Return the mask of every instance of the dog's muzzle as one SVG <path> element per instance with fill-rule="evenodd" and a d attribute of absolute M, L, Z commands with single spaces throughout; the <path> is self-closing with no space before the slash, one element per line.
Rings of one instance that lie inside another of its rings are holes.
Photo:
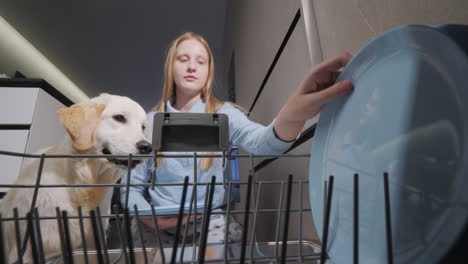
<path fill-rule="evenodd" d="M 119 165 L 127 167 L 129 167 L 129 160 L 127 159 L 122 159 L 110 157 L 108 157 L 107 160 L 115 164 L 115 165 Z M 135 168 L 136 166 L 142 162 L 142 160 L 138 158 L 134 158 L 136 159 L 132 159 L 131 162 L 130 166 L 131 168 Z M 113 154 L 106 148 L 105 147 L 102 151 L 103 154 L 109 155 Z"/>
<path fill-rule="evenodd" d="M 137 141 L 136 145 L 139 154 L 147 154 L 151 153 L 152 149 L 151 143 L 145 140 L 142 140 L 138 142 Z M 106 159 L 110 160 L 109 161 L 117 165 L 122 165 L 128 167 L 129 167 L 129 163 L 128 159 L 123 159 L 113 158 L 111 157 Z M 135 168 L 138 164 L 142 162 L 142 160 L 137 158 L 136 159 L 132 159 L 131 164 L 130 163 L 131 168 Z M 110 150 L 106 148 L 103 148 L 102 153 L 105 154 L 112 154 Z"/>

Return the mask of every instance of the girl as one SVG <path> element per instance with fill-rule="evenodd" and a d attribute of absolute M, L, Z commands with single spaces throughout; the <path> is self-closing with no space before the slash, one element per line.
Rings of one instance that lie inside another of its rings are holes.
<path fill-rule="evenodd" d="M 162 99 L 148 114 L 148 132 L 152 131 L 154 113 L 159 112 L 225 113 L 229 118 L 229 140 L 231 145 L 239 146 L 246 151 L 255 154 L 281 154 L 289 148 L 303 128 L 306 121 L 317 115 L 324 104 L 351 91 L 352 87 L 351 81 L 334 82 L 339 74 L 339 69 L 345 66 L 351 56 L 346 53 L 321 63 L 309 72 L 298 88 L 288 100 L 271 124 L 264 126 L 249 120 L 244 113 L 230 103 L 217 100 L 211 94 L 214 75 L 214 62 L 212 53 L 205 39 L 197 34 L 189 32 L 180 36 L 172 43 L 168 52 L 165 67 L 165 79 Z M 151 205 L 157 206 L 176 205 L 180 203 L 182 186 L 159 186 L 152 190 L 146 190 L 142 187 L 133 186 L 129 190 L 129 202 L 128 207 L 132 209 L 135 203 L 139 209 L 150 209 Z M 171 158 L 165 157 L 157 166 L 155 178 L 157 183 L 182 183 L 185 176 L 190 176 L 190 182 L 193 182 L 193 170 L 194 166 L 192 158 Z M 218 181 L 222 181 L 223 173 L 221 158 L 199 158 L 197 177 L 198 182 L 209 182 L 214 174 Z M 208 238 L 208 242 L 220 242 L 224 241 L 225 223 L 224 216 L 214 214 L 210 219 Z M 154 160 L 150 159 L 145 163 L 132 170 L 130 182 L 134 184 L 149 183 Z M 173 244 L 176 222 L 175 218 L 158 218 L 163 244 Z M 229 234 L 229 242 L 240 240 L 240 228 L 237 222 L 230 219 Z M 213 207 L 222 204 L 224 200 L 224 188 L 218 185 L 214 192 Z M 154 240 L 154 227 L 151 219 L 143 219 L 148 239 Z M 197 188 L 197 200 L 202 203 L 205 198 L 205 186 Z M 121 193 L 122 204 L 125 202 L 126 188 L 122 188 Z M 186 206 L 190 201 L 191 187 L 188 187 Z M 122 182 L 126 182 L 127 173 L 123 173 Z M 189 225 L 200 221 L 191 219 Z M 143 196 L 148 191 L 148 200 Z M 195 229 L 199 232 L 201 224 Z M 146 241 L 145 245 L 151 244 L 151 241 Z M 192 225 L 188 230 L 193 230 Z"/>

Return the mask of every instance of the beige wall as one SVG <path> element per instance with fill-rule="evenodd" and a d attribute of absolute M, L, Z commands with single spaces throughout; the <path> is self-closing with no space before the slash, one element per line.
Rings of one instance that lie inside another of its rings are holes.
<path fill-rule="evenodd" d="M 318 33 L 311 31 L 311 35 L 315 34 L 319 36 L 311 46 L 320 46 L 323 53 L 323 58 L 328 58 L 338 53 L 345 51 L 349 51 L 355 53 L 365 44 L 373 38 L 392 28 L 403 25 L 412 24 L 428 25 L 454 23 L 468 24 L 468 1 L 464 0 L 450 0 L 446 1 L 434 0 L 394 0 L 390 1 L 386 0 L 350 0 L 346 1 L 338 0 L 316 0 L 312 1 L 304 0 L 304 12 L 315 18 Z"/>
<path fill-rule="evenodd" d="M 460 0 L 441 1 L 435 0 L 392 0 L 376 0 L 372 1 L 360 0 L 293 0 L 238 0 L 229 2 L 226 19 L 225 40 L 225 65 L 230 66 L 232 52 L 235 51 L 235 75 L 237 103 L 244 107 L 249 108 L 298 8 L 301 8 L 302 16 L 272 75 L 250 118 L 265 125 L 270 123 L 287 99 L 288 95 L 293 92 L 310 66 L 344 51 L 355 53 L 373 38 L 394 27 L 407 24 L 423 24 L 428 25 L 450 23 L 468 24 L 468 1 Z M 260 172 L 256 177 L 261 180 L 285 179 L 290 172 L 297 179 L 308 180 L 308 159 L 291 158 L 287 160 L 277 161 Z M 259 239 L 263 241 L 274 240 L 275 217 L 264 216 L 258 219 L 261 224 L 257 226 Z M 278 208 L 277 201 L 279 197 L 279 187 L 269 186 L 263 190 L 260 204 L 261 208 Z M 310 213 L 305 213 L 303 238 L 314 241 L 318 240 Z M 298 217 L 292 216 L 290 228 L 291 240 L 296 239 L 298 235 Z M 312 142 L 308 142 L 293 152 L 302 154 L 309 153 Z M 242 180 L 246 180 L 248 173 L 248 161 L 244 160 L 241 165 Z M 309 209 L 308 186 L 305 186 L 304 206 Z M 298 190 L 294 194 L 293 207 L 298 207 L 299 203 Z M 229 67 L 226 67 L 226 79 Z"/>
<path fill-rule="evenodd" d="M 225 39 L 226 65 L 229 66 L 233 49 L 235 54 L 235 67 L 237 103 L 248 110 L 251 105 L 262 82 L 301 4 L 299 0 L 292 1 L 274 0 L 252 1 L 247 0 L 243 1 L 230 1 L 228 9 Z M 260 98 L 251 114 L 251 119 L 265 125 L 271 123 L 288 97 L 296 88 L 310 67 L 310 62 L 304 21 L 301 17 Z M 293 175 L 295 180 L 308 180 L 308 159 L 302 158 L 276 161 L 256 175 L 258 180 L 286 180 L 289 173 Z M 257 231 L 259 241 L 274 241 L 275 237 L 276 217 L 272 215 L 261 215 L 258 220 Z M 260 203 L 260 208 L 278 208 L 278 204 L 280 185 L 268 185 L 263 187 Z M 307 227 L 304 233 L 304 239 L 315 240 L 316 236 L 312 223 L 310 212 L 304 214 L 304 221 Z M 292 215 L 290 229 L 291 238 L 298 238 L 298 231 L 297 227 L 298 215 Z M 249 160 L 241 160 L 241 179 L 246 180 L 248 175 L 249 165 Z M 294 153 L 306 154 L 310 152 L 310 142 Z M 304 207 L 309 208 L 307 186 L 304 186 Z M 297 187 L 294 193 L 295 197 L 293 206 L 297 208 L 299 200 L 299 192 Z M 226 80 L 228 67 L 226 67 Z"/>

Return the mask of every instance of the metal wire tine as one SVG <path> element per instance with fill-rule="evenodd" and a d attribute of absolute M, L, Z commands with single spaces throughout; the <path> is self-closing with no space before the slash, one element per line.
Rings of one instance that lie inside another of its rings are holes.
<path fill-rule="evenodd" d="M 143 253 L 144 258 L 144 262 L 145 264 L 149 262 L 148 261 L 146 249 L 144 242 L 143 231 L 141 227 L 142 223 L 141 224 L 140 219 L 137 205 L 135 203 L 134 208 L 134 209 L 137 225 L 137 226 L 140 237 Z"/>
<path fill-rule="evenodd" d="M 128 162 L 129 166 L 128 165 L 127 172 L 126 187 L 125 201 L 124 208 L 128 208 L 129 192 L 130 192 L 129 188 L 130 188 L 131 168 L 130 163 L 131 165 L 132 159 L 133 154 L 129 154 L 128 158 Z"/>
<path fill-rule="evenodd" d="M 20 230 L 19 217 L 18 208 L 15 207 L 13 210 L 14 221 L 15 229 L 16 243 L 18 258 L 17 263 L 19 264 L 23 264 L 23 255 L 21 249 L 21 237 Z"/>
<path fill-rule="evenodd" d="M 7 263 L 6 259 L 5 248 L 3 234 L 2 219 L 3 221 L 1 214 L 0 215 L 0 261 L 3 263 Z"/>
<path fill-rule="evenodd" d="M 155 183 L 156 171 L 156 167 L 152 170 L 152 174 L 150 180 L 151 186 L 151 190 L 155 190 Z"/>
<path fill-rule="evenodd" d="M 159 248 L 161 255 L 161 259 L 162 263 L 166 263 L 165 259 L 165 255 L 161 239 L 160 231 L 158 222 L 154 206 L 151 206 L 152 217 L 153 223 L 155 227 L 157 235 L 158 242 Z"/>
<path fill-rule="evenodd" d="M 198 258 L 199 259 L 198 263 L 203 263 L 205 262 L 205 258 L 207 239 L 209 230 L 209 226 L 210 218 L 212 211 L 212 206 L 215 187 L 216 180 L 216 176 L 212 176 L 211 181 L 209 195 L 208 203 L 204 211 L 204 220 L 202 228 L 201 237 L 201 242 L 200 242 Z"/>
<path fill-rule="evenodd" d="M 67 255 L 66 248 L 66 244 L 64 234 L 64 230 L 63 223 L 60 210 L 59 207 L 56 207 L 56 217 L 58 226 L 58 230 L 59 234 L 61 248 L 62 254 L 62 258 L 64 262 L 68 259 L 66 257 Z"/>
<path fill-rule="evenodd" d="M 120 241 L 121 252 L 121 256 L 123 253 L 125 261 L 127 264 L 128 262 L 128 258 L 126 250 L 126 245 L 123 232 L 122 229 L 119 212 L 119 208 L 118 205 L 114 205 L 113 208 L 114 214 L 115 214 L 117 234 Z M 114 263 L 116 263 L 115 260 Z M 119 259 L 120 261 L 120 256 Z"/>
<path fill-rule="evenodd" d="M 186 197 L 188 185 L 188 181 L 189 179 L 187 175 L 184 179 L 184 182 L 182 195 L 180 204 L 178 218 L 177 220 L 176 231 L 173 246 L 171 261 L 172 264 L 176 263 L 177 252 L 179 236 L 180 236 L 180 229 L 182 224 L 184 211 Z"/>
<path fill-rule="evenodd" d="M 384 175 L 384 186 L 385 208 L 385 217 L 387 244 L 387 260 L 388 264 L 393 264 L 393 244 L 392 237 L 391 216 L 390 200 L 389 187 L 389 176 L 387 172 L 385 172 Z"/>
<path fill-rule="evenodd" d="M 62 212 L 62 218 L 64 230 L 65 239 L 66 245 L 67 257 L 65 261 L 65 263 L 68 263 L 73 264 L 73 259 L 72 246 L 70 236 L 70 232 L 68 218 L 67 212 L 68 211 L 64 210 Z"/>
<path fill-rule="evenodd" d="M 254 172 L 254 157 L 252 153 L 249 154 L 250 167 L 249 170 L 250 168 L 249 174 L 253 176 Z"/>
<path fill-rule="evenodd" d="M 84 229 L 84 225 L 82 212 L 82 208 L 80 205 L 78 208 L 78 213 L 79 223 L 81 238 L 82 242 L 83 252 L 84 263 L 87 264 L 88 264 L 88 257 L 87 248 L 86 237 Z"/>
<path fill-rule="evenodd" d="M 37 264 L 41 264 L 40 263 L 37 253 L 37 247 L 35 234 L 34 230 L 33 217 L 31 212 L 28 212 L 27 215 L 28 225 L 32 226 L 31 227 L 30 237 L 31 239 L 31 249 L 33 261 L 33 263 Z"/>
<path fill-rule="evenodd" d="M 205 197 L 202 218 L 205 219 L 206 215 L 206 210 L 208 203 L 209 197 L 206 195 L 208 194 L 210 189 L 210 185 L 206 185 L 205 188 Z"/>
<path fill-rule="evenodd" d="M 228 263 L 228 249 L 229 229 L 230 223 L 231 205 L 232 185 L 232 181 L 229 181 L 228 185 L 227 202 L 227 206 L 225 214 L 225 221 L 226 225 L 224 243 L 224 263 Z"/>
<path fill-rule="evenodd" d="M 189 226 L 187 223 L 184 228 L 184 231 L 182 237 L 182 244 L 180 258 L 180 262 L 183 263 L 183 258 L 185 250 L 186 240 L 186 236 L 188 232 Z M 189 206 L 189 210 L 187 215 L 187 219 L 190 219 L 191 215 L 192 217 L 193 204 L 194 196 L 197 194 L 193 191 L 196 190 L 192 188 L 192 192 L 190 201 Z M 196 222 L 196 218 L 194 221 Z"/>
<path fill-rule="evenodd" d="M 99 237 L 99 230 L 97 222 L 96 215 L 94 210 L 91 210 L 90 213 L 91 220 L 95 243 L 96 248 L 96 252 L 98 260 L 98 263 L 100 264 L 104 263 L 103 257 L 102 254 L 101 245 Z"/>
<path fill-rule="evenodd" d="M 303 185 L 304 181 L 300 181 L 299 188 L 299 213 L 299 235 L 298 233 L 299 241 L 299 263 L 302 263 L 303 261 L 303 252 L 302 248 L 303 238 L 302 233 L 303 235 Z"/>
<path fill-rule="evenodd" d="M 193 161 L 194 167 L 194 172 L 193 170 L 194 176 L 193 183 L 193 187 L 192 187 L 195 193 L 194 200 L 193 199 L 194 207 L 194 222 L 192 232 L 193 236 L 192 237 L 192 245 L 193 243 L 192 250 L 192 261 L 195 261 L 197 252 L 196 249 L 196 237 L 198 222 L 197 223 L 198 207 L 198 197 L 197 193 L 198 185 L 198 172 L 197 159 L 198 155 L 195 151 L 193 154 L 194 163 Z"/>
<path fill-rule="evenodd" d="M 33 210 L 35 207 L 35 203 L 36 203 L 39 190 L 39 187 L 42 176 L 43 168 L 45 160 L 45 154 L 42 154 L 40 160 L 38 171 L 36 179 L 35 187 L 34 189 L 33 198 L 31 203 L 30 212 L 33 212 Z"/>
<path fill-rule="evenodd" d="M 276 227 L 275 236 L 275 258 L 276 262 L 278 261 L 279 257 L 279 245 L 280 229 L 281 221 L 283 206 L 283 200 L 284 186 L 284 182 L 281 182 L 280 193 L 278 204 L 277 217 Z"/>
<path fill-rule="evenodd" d="M 44 251 L 42 241 L 42 237 L 40 225 L 40 220 L 37 206 L 34 210 L 33 218 L 34 220 L 35 227 L 36 233 L 36 237 L 38 249 L 38 256 L 41 263 L 45 263 Z"/>
<path fill-rule="evenodd" d="M 326 202 L 328 195 L 328 182 L 326 179 L 324 182 L 324 189 L 323 206 L 323 215 L 321 216 L 325 216 L 326 210 Z M 324 223 L 324 219 L 322 219 L 323 221 Z"/>
<path fill-rule="evenodd" d="M 330 213 L 332 205 L 332 198 L 333 190 L 334 176 L 330 176 L 329 178 L 327 196 L 326 203 L 325 207 L 326 207 L 325 211 L 323 227 L 322 240 L 322 246 L 320 258 L 320 262 L 321 264 L 325 263 L 326 257 L 327 259 L 327 255 L 326 251 L 327 251 L 328 234 L 330 215 Z"/>
<path fill-rule="evenodd" d="M 323 204 L 322 221 L 322 233 L 325 225 L 325 217 L 327 208 L 328 190 L 328 182 L 326 179 L 324 182 L 324 191 Z"/>
<path fill-rule="evenodd" d="M 39 162 L 38 173 L 36 179 L 36 181 L 33 193 L 33 197 L 31 203 L 30 209 L 30 213 L 32 213 L 36 203 L 39 190 L 39 187 L 42 175 L 45 158 L 45 154 L 41 154 L 40 163 Z M 22 247 L 22 252 L 25 252 L 29 236 L 31 231 L 31 227 L 27 225 L 27 227 Z"/>
<path fill-rule="evenodd" d="M 241 264 L 245 263 L 246 248 L 248 229 L 249 220 L 250 208 L 250 203 L 252 188 L 252 175 L 249 175 L 248 180 L 245 208 L 244 213 L 244 220 L 243 227 L 242 240 L 241 249 L 240 262 Z M 250 246 L 253 246 L 253 241 L 251 241 L 252 245 Z"/>
<path fill-rule="evenodd" d="M 99 236 L 100 238 L 101 244 L 104 254 L 103 253 L 104 257 L 105 263 L 110 263 L 107 247 L 106 239 L 105 235 L 105 231 L 102 223 L 102 219 L 99 205 L 97 208 L 96 206 L 96 217 L 98 225 Z"/>
<path fill-rule="evenodd" d="M 252 228 L 251 237 L 250 241 L 254 241 L 256 233 L 256 226 L 257 218 L 259 207 L 259 202 L 261 194 L 262 186 L 262 182 L 260 182 L 259 185 L 256 199 L 255 203 L 255 207 L 253 219 L 253 223 Z M 254 258 L 254 248 L 253 243 L 252 246 L 250 248 L 250 259 L 253 260 Z"/>
<path fill-rule="evenodd" d="M 224 169 L 226 162 L 225 163 L 226 160 L 226 151 L 223 151 L 222 154 L 222 160 L 223 158 L 222 162 L 222 166 Z"/>
<path fill-rule="evenodd" d="M 354 237 L 353 246 L 353 262 L 354 264 L 358 264 L 359 262 L 359 175 L 355 172 L 354 177 L 353 206 L 354 210 L 353 217 L 353 239 Z"/>
<path fill-rule="evenodd" d="M 209 196 L 210 185 L 207 184 L 205 187 L 205 196 L 203 208 L 202 217 L 202 224 L 201 229 L 203 229 L 205 221 L 207 220 L 207 208 L 208 204 Z M 202 235 L 201 234 L 198 240 L 198 246 L 202 245 L 201 244 L 202 239 Z M 199 254 L 196 255 L 199 256 Z M 199 250 L 200 252 L 200 247 Z M 209 222 L 209 219 L 208 220 Z M 202 230 L 201 231 L 202 233 Z"/>
<path fill-rule="evenodd" d="M 254 165 L 255 160 L 255 156 L 251 153 L 249 154 L 250 168 L 250 174 L 252 177 L 252 185 L 253 183 L 252 190 L 252 198 L 256 197 L 257 185 L 257 183 L 255 171 L 255 163 Z M 250 242 L 252 248 L 256 242 L 256 239 L 255 239 L 251 241 Z M 253 261 L 252 259 L 251 261 Z"/>
<path fill-rule="evenodd" d="M 252 192 L 253 196 L 251 197 L 256 197 L 256 182 L 257 184 L 255 173 L 254 161 L 254 156 L 253 154 L 249 154 L 250 166 L 250 174 L 252 177 L 252 181 L 253 185 Z"/>
<path fill-rule="evenodd" d="M 129 259 L 131 264 L 136 263 L 135 259 L 134 250 L 133 240 L 131 230 L 131 225 L 130 221 L 129 210 L 128 208 L 124 208 L 124 222 L 125 230 L 127 241 L 129 243 L 127 243 L 129 251 Z"/>
<path fill-rule="evenodd" d="M 158 159 L 157 161 L 159 153 L 160 152 L 154 152 L 154 161 L 153 159 L 154 164 L 154 168 L 157 168 L 158 164 Z"/>
<path fill-rule="evenodd" d="M 288 232 L 289 222 L 291 204 L 292 186 L 293 175 L 290 174 L 288 177 L 288 180 L 287 189 L 285 215 L 283 232 L 282 251 L 281 259 L 281 263 L 286 263 L 287 251 Z"/>
<path fill-rule="evenodd" d="M 210 189 L 209 190 L 210 185 L 207 184 L 205 187 L 205 196 L 203 209 L 202 216 L 202 227 L 201 227 L 203 230 L 204 225 L 207 215 L 206 216 L 207 211 L 206 211 L 208 203 L 209 198 L 208 194 Z M 198 244 L 200 247 L 202 238 L 201 234 L 198 241 Z M 198 254 L 197 256 L 199 256 Z"/>
<path fill-rule="evenodd" d="M 226 159 L 227 159 L 226 155 L 226 151 L 223 151 L 222 154 L 223 155 L 222 160 L 222 166 L 223 170 L 224 170 L 226 163 Z M 223 178 L 222 176 L 223 182 L 223 186 L 225 190 L 226 188 L 226 177 L 227 177 L 226 173 L 223 173 Z"/>

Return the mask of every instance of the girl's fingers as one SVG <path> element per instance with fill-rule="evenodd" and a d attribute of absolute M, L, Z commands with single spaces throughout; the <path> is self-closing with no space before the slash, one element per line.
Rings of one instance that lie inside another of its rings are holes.
<path fill-rule="evenodd" d="M 311 70 L 304 80 L 299 89 L 299 93 L 306 94 L 316 92 L 321 88 L 319 87 L 327 86 L 333 84 L 341 72 L 340 70 L 348 63 L 351 58 L 351 53 L 344 53 L 340 55 L 325 61 L 319 64 Z"/>
<path fill-rule="evenodd" d="M 323 90 L 311 95 L 311 96 L 315 96 L 317 97 L 313 100 L 317 100 L 320 105 L 323 105 L 344 95 L 348 93 L 352 90 L 353 86 L 351 81 L 347 80 L 343 80 Z"/>
<path fill-rule="evenodd" d="M 325 61 L 317 65 L 314 71 L 314 72 L 318 74 L 332 72 L 337 71 L 342 68 L 346 66 L 346 64 L 350 61 L 352 56 L 350 53 L 346 52 L 346 53 L 341 54 Z"/>

